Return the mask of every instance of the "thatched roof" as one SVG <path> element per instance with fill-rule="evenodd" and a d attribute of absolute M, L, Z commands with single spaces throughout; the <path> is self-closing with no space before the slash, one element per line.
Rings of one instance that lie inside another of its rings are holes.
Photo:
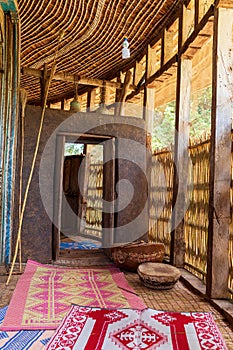
<path fill-rule="evenodd" d="M 142 56 L 148 43 L 154 41 L 159 32 L 159 27 L 172 16 L 183 1 L 179 0 L 30 0 L 18 0 L 21 25 L 21 67 L 28 67 L 38 69 L 43 69 L 45 62 L 51 68 L 55 50 L 58 42 L 58 34 L 62 29 L 65 33 L 59 48 L 57 59 L 57 72 L 61 72 L 85 77 L 103 79 L 113 79 L 119 71 L 124 71 L 132 66 L 134 61 Z M 74 86 L 71 82 L 53 81 L 50 91 L 49 100 L 53 101 L 73 96 Z M 38 103 L 40 99 L 40 83 L 38 78 L 25 75 L 21 75 L 21 86 L 27 90 L 29 102 Z M 124 36 L 129 38 L 131 57 L 123 61 L 121 55 L 122 43 Z"/>

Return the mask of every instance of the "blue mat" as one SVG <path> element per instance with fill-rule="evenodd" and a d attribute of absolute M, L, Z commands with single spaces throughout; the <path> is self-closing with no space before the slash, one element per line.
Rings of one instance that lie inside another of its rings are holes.
<path fill-rule="evenodd" d="M 63 250 L 67 249 L 74 250 L 78 249 L 83 250 L 100 248 L 101 246 L 101 244 L 100 243 L 96 243 L 88 242 L 82 241 L 84 242 L 60 242 L 60 249 Z"/>
<path fill-rule="evenodd" d="M 54 331 L 40 330 L 22 330 L 18 331 L 10 332 L 0 331 L 0 349 L 5 350 L 27 350 L 31 349 L 35 350 L 44 349 L 46 344 L 48 343 L 51 337 L 54 333 Z M 0 309 L 0 326 L 3 321 L 7 311 L 8 306 L 3 307 L 5 308 Z"/>

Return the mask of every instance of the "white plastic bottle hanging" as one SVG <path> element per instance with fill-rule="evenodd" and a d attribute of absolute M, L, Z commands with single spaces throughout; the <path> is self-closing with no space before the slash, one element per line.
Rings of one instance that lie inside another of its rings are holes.
<path fill-rule="evenodd" d="M 125 59 L 129 58 L 130 56 L 130 52 L 129 45 L 127 37 L 124 37 L 124 40 L 122 46 L 123 46 L 122 51 L 122 58 Z"/>

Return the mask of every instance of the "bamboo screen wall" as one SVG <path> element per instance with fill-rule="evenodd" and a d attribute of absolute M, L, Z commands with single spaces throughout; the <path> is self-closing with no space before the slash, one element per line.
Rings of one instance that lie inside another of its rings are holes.
<path fill-rule="evenodd" d="M 193 170 L 189 172 L 192 177 L 191 181 L 193 185 L 189 189 L 188 194 L 190 203 L 184 219 L 185 237 L 186 244 L 185 267 L 198 277 L 205 281 L 207 264 L 207 248 L 208 226 L 209 181 L 209 163 L 210 141 L 208 140 L 189 147 L 189 153 Z M 155 153 L 152 158 L 151 188 L 150 197 L 150 240 L 163 242 L 166 247 L 166 254 L 170 254 L 170 229 L 172 206 L 173 167 L 173 153 L 169 150 Z M 229 298 L 233 298 L 233 220 L 231 220 L 230 227 L 229 254 Z M 233 214 L 233 150 L 232 153 L 232 179 L 230 191 L 231 211 L 231 219 Z M 166 182 L 161 186 L 162 172 L 164 172 Z"/>
<path fill-rule="evenodd" d="M 184 227 L 186 247 L 185 260 L 186 268 L 205 281 L 207 264 L 207 249 L 208 227 L 209 190 L 209 160 L 210 142 L 206 141 L 189 147 L 189 155 L 191 159 L 192 171 L 189 172 L 192 177 L 190 180 L 192 184 L 192 188 L 189 188 L 188 194 L 189 198 L 189 206 L 184 219 Z"/>
<path fill-rule="evenodd" d="M 170 256 L 170 242 L 171 220 L 172 205 L 173 187 L 173 152 L 170 150 L 164 150 L 153 155 L 152 159 L 151 182 L 150 200 L 149 223 L 150 230 L 149 231 L 149 239 L 152 241 L 163 242 L 165 245 L 165 253 Z"/>
<path fill-rule="evenodd" d="M 192 168 L 189 172 L 190 178 L 188 182 L 192 184 L 189 188 L 188 193 L 189 205 L 184 218 L 184 227 L 186 247 L 185 260 L 186 268 L 202 279 L 205 279 L 206 272 L 207 252 L 208 221 L 209 183 L 209 154 L 210 142 L 206 141 L 194 146 L 189 146 L 189 154 L 191 161 Z M 159 152 L 153 155 L 152 164 L 151 182 L 150 203 L 150 240 L 163 242 L 166 247 L 166 253 L 170 255 L 170 241 L 173 183 L 173 152 L 168 151 Z M 158 178 L 160 182 L 164 175 L 166 180 L 165 186 L 158 185 Z"/>
<path fill-rule="evenodd" d="M 209 163 L 210 141 L 208 140 L 189 147 L 189 153 L 191 161 L 192 169 L 190 173 L 192 185 L 189 189 L 188 194 L 190 203 L 184 219 L 185 237 L 186 244 L 185 267 L 205 282 L 207 262 L 208 211 L 209 195 Z M 154 154 L 152 158 L 151 184 L 150 199 L 150 228 L 149 237 L 151 241 L 164 242 L 167 256 L 170 256 L 170 238 L 173 188 L 173 150 L 164 150 Z M 91 164 L 90 169 L 90 175 L 88 187 L 86 222 L 86 232 L 101 239 L 102 225 L 102 198 L 103 176 L 103 163 Z M 229 256 L 229 297 L 233 299 L 233 222 L 231 222 L 230 227 Z M 231 201 L 231 217 L 233 213 L 233 151 L 232 153 L 232 164 Z"/>
<path fill-rule="evenodd" d="M 96 164 L 92 163 L 90 165 L 90 171 L 87 192 L 87 197 L 86 220 L 86 226 L 85 233 L 93 236 L 100 239 L 102 238 L 102 207 L 103 185 L 103 164 L 101 163 Z"/>

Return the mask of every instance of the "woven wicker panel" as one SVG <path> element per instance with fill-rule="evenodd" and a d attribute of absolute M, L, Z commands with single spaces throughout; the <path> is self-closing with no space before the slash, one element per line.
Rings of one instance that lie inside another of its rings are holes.
<path fill-rule="evenodd" d="M 210 142 L 206 141 L 196 145 L 190 146 L 189 151 L 191 162 L 192 171 L 189 172 L 189 176 L 192 177 L 189 182 L 193 184 L 189 188 L 188 195 L 190 204 L 184 219 L 184 227 L 186 247 L 185 259 L 186 267 L 189 269 L 199 277 L 205 279 L 207 264 L 207 250 L 208 228 L 209 189 L 209 160 Z"/>
<path fill-rule="evenodd" d="M 167 255 L 170 255 L 170 242 L 171 220 L 172 205 L 173 187 L 173 152 L 169 150 L 164 150 L 153 155 L 152 160 L 151 182 L 150 201 L 150 209 L 149 214 L 150 226 L 149 237 L 151 241 L 155 241 L 164 243 L 165 247 L 165 251 Z"/>
<path fill-rule="evenodd" d="M 103 185 L 103 164 L 90 164 L 90 172 L 88 184 L 87 195 L 86 221 L 86 226 L 85 233 L 92 235 L 95 237 L 102 238 L 102 207 Z"/>

